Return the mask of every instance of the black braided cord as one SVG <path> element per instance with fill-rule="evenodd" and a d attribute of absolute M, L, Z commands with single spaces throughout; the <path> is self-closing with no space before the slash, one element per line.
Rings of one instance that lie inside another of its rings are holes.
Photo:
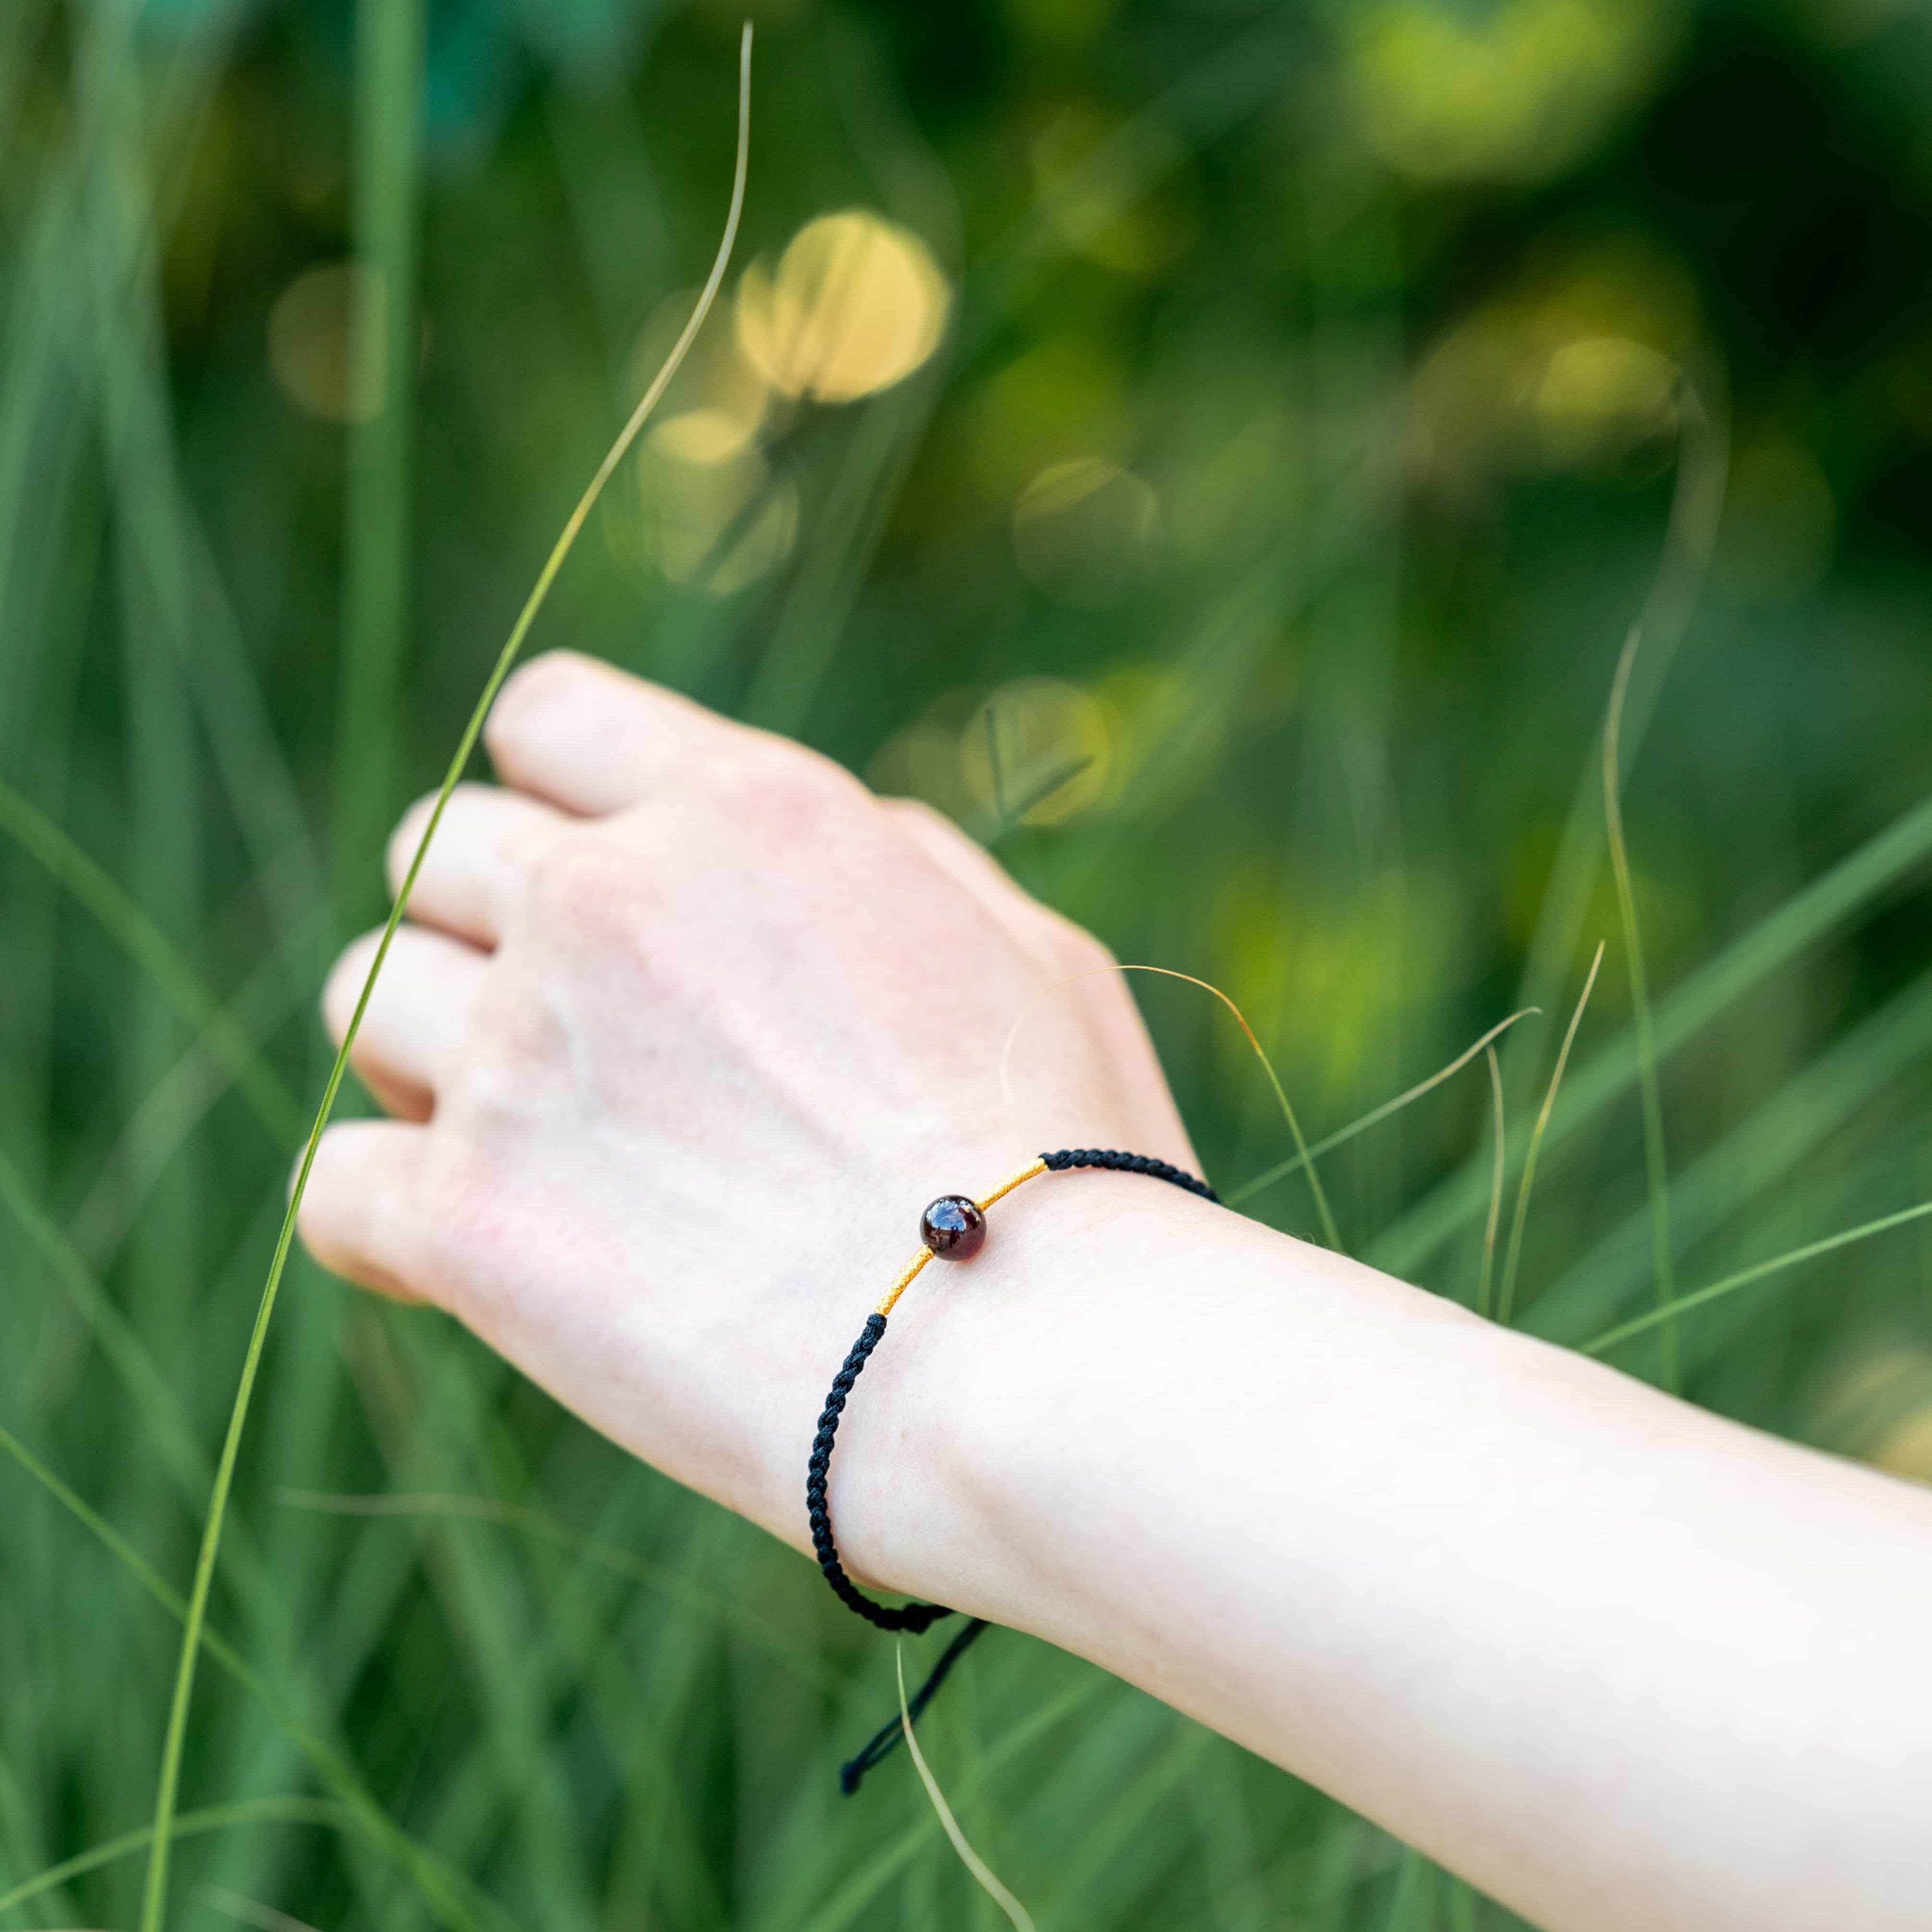
<path fill-rule="evenodd" d="M 1049 1171 L 1062 1172 L 1076 1168 L 1092 1168 L 1143 1174 L 1167 1182 L 1217 1205 L 1220 1197 L 1210 1185 L 1183 1169 L 1156 1158 L 1109 1150 L 1078 1149 L 1043 1154 L 1041 1157 Z"/>
<path fill-rule="evenodd" d="M 886 1331 L 888 1318 L 876 1311 L 868 1318 L 833 1381 L 821 1412 L 808 1461 L 806 1494 L 814 1550 L 826 1581 L 842 1603 L 878 1629 L 920 1634 L 953 1610 L 929 1602 L 896 1606 L 879 1603 L 860 1591 L 844 1571 L 836 1551 L 827 1497 L 830 1465 L 838 1423 L 859 1376 Z M 1206 1182 L 1158 1158 L 1109 1150 L 1076 1149 L 1046 1154 L 1039 1157 L 1052 1172 L 1085 1168 L 1138 1173 L 1161 1180 L 1217 1204 L 1220 1197 Z M 950 1642 L 920 1690 L 908 1702 L 908 1714 L 916 1720 L 959 1658 L 987 1626 L 976 1618 Z M 841 1771 L 841 1789 L 848 1796 L 856 1792 L 864 1774 L 902 1741 L 903 1726 L 896 1719 L 883 1727 Z"/>
<path fill-rule="evenodd" d="M 838 1423 L 854 1385 L 886 1328 L 886 1317 L 873 1312 L 834 1379 L 820 1415 L 808 1467 L 806 1500 L 814 1551 L 828 1584 L 846 1605 L 880 1630 L 922 1634 L 932 1623 L 952 1613 L 950 1608 L 929 1604 L 915 1604 L 897 1608 L 876 1602 L 860 1592 L 844 1570 L 837 1555 L 827 1504 L 826 1484 L 832 1450 Z"/>

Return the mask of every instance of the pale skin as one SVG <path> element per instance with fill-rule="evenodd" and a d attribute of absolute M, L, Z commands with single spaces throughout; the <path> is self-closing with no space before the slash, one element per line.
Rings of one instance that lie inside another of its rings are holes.
<path fill-rule="evenodd" d="M 832 1494 L 840 1550 L 854 1576 L 1024 1629 L 1102 1664 L 1340 1798 L 1551 1931 L 1890 1932 L 1932 1921 L 1932 1496 L 1720 1420 L 1350 1262 L 1140 1177 L 1084 1172 L 1038 1179 L 999 1204 L 976 1260 L 929 1268 L 902 1301 L 839 1435 Z M 1024 895 L 985 854 L 924 808 L 878 799 L 829 763 L 578 656 L 538 658 L 506 686 L 486 736 L 500 784 L 460 790 L 431 849 L 356 1046 L 355 1065 L 392 1118 L 334 1126 L 321 1143 L 299 1225 L 322 1262 L 367 1286 L 445 1308 L 598 1430 L 669 1474 L 805 1550 L 804 1463 L 826 1384 L 939 1192 L 981 1193 L 1043 1148 L 1117 1146 L 1198 1165 L 1130 994 L 1097 941 Z M 323 1000 L 339 1039 L 374 952 L 369 939 L 346 951 Z M 398 826 L 389 861 L 398 880 L 427 819 L 420 806 Z M 1000 1049 L 1022 1015 L 1006 1093 Z"/>

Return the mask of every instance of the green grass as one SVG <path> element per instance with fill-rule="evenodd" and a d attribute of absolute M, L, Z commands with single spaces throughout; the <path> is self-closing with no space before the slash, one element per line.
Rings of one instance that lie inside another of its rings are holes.
<path fill-rule="evenodd" d="M 0 1926 L 263 1922 L 470 1928 L 657 1923 L 756 1932 L 1000 1926 L 904 1758 L 845 1804 L 836 1768 L 892 1694 L 893 1659 L 836 1614 L 810 1567 L 602 1444 L 438 1317 L 352 1294 L 287 1245 L 290 1166 L 339 1088 L 311 1004 L 334 947 L 380 904 L 376 848 L 400 800 L 463 768 L 486 699 L 548 595 L 543 632 L 808 739 L 861 772 L 921 720 L 999 717 L 998 797 L 950 802 L 1028 884 L 1157 973 L 1133 976 L 1205 1163 L 1232 1200 L 1758 1426 L 1857 1454 L 1882 1442 L 1842 1420 L 1865 1363 L 1932 1364 L 1931 978 L 1923 558 L 1887 507 L 1913 498 L 1919 291 L 1895 269 L 1931 213 L 1858 53 L 1821 54 L 1784 8 L 1710 10 L 1605 147 L 1552 182 L 1432 184 L 1364 157 L 1346 53 L 1296 8 L 1235 27 L 1159 0 L 1048 45 L 1034 8 L 970 10 L 938 47 L 913 8 L 824 7 L 764 26 L 742 262 L 829 208 L 878 206 L 926 233 L 958 295 L 940 353 L 897 391 L 767 422 L 768 489 L 797 490 L 798 542 L 770 576 L 724 598 L 666 580 L 640 545 L 632 464 L 605 451 L 638 400 L 632 345 L 660 302 L 701 278 L 727 198 L 732 22 L 609 9 L 455 10 L 310 5 L 64 9 L 30 0 L 0 18 Z M 1511 1921 L 1358 1818 L 1085 1665 L 996 1632 L 921 1726 L 921 1750 L 964 1837 L 1041 1927 L 1496 1932 Z M 1576 261 L 1552 313 L 1580 338 L 1676 326 L 1676 417 L 1579 458 L 1462 394 L 1452 438 L 1426 411 L 1442 344 Z M 1011 536 L 1016 496 L 1045 464 L 1095 453 L 1133 467 L 1160 500 L 1162 537 L 1111 605 L 1069 602 L 1026 576 Z M 1774 54 L 1825 197 L 1873 210 L 1856 316 L 1791 320 L 1777 291 L 1812 283 L 1809 217 L 1714 235 L 1695 190 L 1734 153 L 1748 195 L 1765 176 L 1754 101 Z M 389 409 L 353 432 L 302 415 L 270 368 L 266 320 L 299 270 L 356 251 L 384 270 Z M 1022 823 L 1092 752 L 1015 768 L 1009 688 L 1040 675 L 1082 686 L 1117 720 L 1106 802 L 1060 826 Z M 1801 448 L 1833 497 L 1836 557 L 1814 582 L 1768 590 L 1796 547 L 1753 536 L 1772 446 Z M 909 769 L 945 801 L 933 740 Z M 1713 137 L 1690 178 L 1683 116 Z M 1223 991 L 1256 1051 L 1194 985 Z"/>

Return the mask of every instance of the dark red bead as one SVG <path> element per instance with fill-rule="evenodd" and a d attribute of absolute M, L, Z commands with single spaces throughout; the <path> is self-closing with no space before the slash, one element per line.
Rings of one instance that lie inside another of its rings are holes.
<path fill-rule="evenodd" d="M 986 1220 L 980 1208 L 969 1198 L 950 1195 L 935 1200 L 926 1209 L 921 1220 L 920 1232 L 922 1242 L 938 1258 L 958 1262 L 971 1258 L 984 1244 Z"/>

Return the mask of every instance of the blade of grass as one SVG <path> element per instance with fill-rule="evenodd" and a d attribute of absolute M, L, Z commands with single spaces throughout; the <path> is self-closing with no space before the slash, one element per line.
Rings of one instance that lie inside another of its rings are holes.
<path fill-rule="evenodd" d="M 480 736 L 484 722 L 563 564 L 602 490 L 674 374 L 716 297 L 735 238 L 742 203 L 748 154 L 751 28 L 748 22 L 741 38 L 738 140 L 731 199 L 720 247 L 698 304 L 668 357 L 614 443 L 564 527 L 500 652 L 451 760 L 428 823 L 399 890 L 333 1066 L 304 1150 L 253 1327 L 216 1477 L 192 1585 L 158 1781 L 153 1836 L 142 1898 L 140 1932 L 161 1932 L 165 1915 L 170 1842 L 200 1638 L 226 1504 L 250 1398 L 304 1192 L 367 1007 L 416 881 L 449 800 Z"/>
<path fill-rule="evenodd" d="M 233 1084 L 232 1076 L 203 1030 L 128 1117 L 125 1126 L 102 1160 L 70 1220 L 73 1245 L 98 1268 L 104 1268 L 123 1240 L 147 1192 L 180 1146 Z M 258 1057 L 264 1038 L 292 1016 L 296 993 L 284 959 L 272 955 L 260 961 L 222 1010 Z M 312 935 L 333 932 L 332 909 L 318 905 L 308 924 Z"/>
<path fill-rule="evenodd" d="M 1780 905 L 1682 983 L 1656 1010 L 1656 1040 L 1660 1060 L 1694 1037 L 1780 968 L 1852 918 L 1932 855 L 1932 797 L 1908 810 Z M 1375 1242 L 1370 1258 L 1392 1273 L 1409 1276 L 1445 1241 L 1481 1211 L 1488 1190 L 1473 1166 L 1441 1185 Z M 1634 1040 L 1627 1032 L 1580 1069 L 1549 1131 L 1552 1146 L 1580 1130 L 1623 1094 L 1637 1078 Z"/>
<path fill-rule="evenodd" d="M 902 1637 L 895 1646 L 895 1660 L 902 1732 L 914 1766 L 944 1830 L 960 1858 L 982 1890 L 1005 1914 L 1017 1932 L 1036 1932 L 1034 1920 L 1024 1906 L 984 1862 L 965 1837 L 925 1757 L 911 1720 L 904 1683 Z"/>
<path fill-rule="evenodd" d="M 307 1118 L 295 1096 L 259 1054 L 246 1032 L 207 990 L 198 975 L 155 924 L 106 872 L 23 795 L 0 778 L 0 829 L 56 878 L 140 968 L 179 1017 L 201 1037 L 278 1139 L 293 1143 L 304 1131 Z"/>
<path fill-rule="evenodd" d="M 377 881 L 382 842 L 398 804 L 402 663 L 407 619 L 415 380 L 418 360 L 416 280 L 424 0 L 359 0 L 356 11 L 354 224 L 358 274 L 352 331 L 352 388 L 361 412 L 350 434 L 336 824 L 337 896 L 346 909 L 362 905 Z"/>
<path fill-rule="evenodd" d="M 1621 807 L 1622 772 L 1618 742 L 1630 680 L 1643 634 L 1641 622 L 1632 626 L 1616 667 L 1603 736 L 1603 784 L 1606 832 L 1630 979 L 1634 1028 L 1642 1102 L 1646 1172 L 1652 1222 L 1656 1300 L 1660 1308 L 1669 1305 L 1676 1293 L 1668 1166 L 1651 1004 Z M 1675 1324 L 1667 1321 L 1660 1324 L 1660 1386 L 1676 1394 L 1682 1378 Z"/>
<path fill-rule="evenodd" d="M 316 1928 L 302 1920 L 224 1888 L 211 1886 L 204 1889 L 202 1896 L 210 1907 L 243 1924 L 259 1928 L 259 1932 L 316 1932 Z"/>
<path fill-rule="evenodd" d="M 1489 1210 L 1485 1224 L 1474 1312 L 1486 1318 L 1488 1316 L 1506 1168 L 1506 1103 L 1500 1060 L 1492 1044 L 1486 1048 L 1491 1086 L 1494 1122 L 1494 1156 Z"/>
<path fill-rule="evenodd" d="M 1904 1069 L 1917 1065 L 1932 1048 L 1932 974 L 1927 974 L 1797 1072 L 1676 1178 L 1672 1188 L 1673 1228 L 1681 1249 L 1714 1235 L 1726 1222 L 1748 1214 L 1754 1220 L 1790 1204 L 1792 1192 L 1808 1173 L 1843 1172 L 1840 1162 L 1820 1162 L 1820 1152 L 1882 1118 L 1879 1104 Z M 1625 1298 L 1650 1283 L 1648 1210 L 1646 1203 L 1625 1217 L 1538 1299 L 1532 1328 L 1544 1339 L 1571 1346 L 1626 1314 Z"/>
<path fill-rule="evenodd" d="M 304 1755 L 371 1840 L 404 1868 L 434 1915 L 454 1932 L 476 1932 L 476 1922 L 456 1894 L 453 1877 L 393 1822 L 343 1757 L 312 1730 L 220 1632 L 205 1629 L 202 1642 L 219 1667 L 262 1707 L 286 1738 Z M 124 1568 L 146 1594 L 179 1622 L 185 1622 L 188 1605 L 146 1558 L 11 1431 L 0 1424 L 0 1448 L 42 1487 Z"/>
<path fill-rule="evenodd" d="M 39 1205 L 19 1168 L 4 1150 L 0 1150 L 0 1202 L 47 1267 L 118 1376 L 160 1456 L 195 1508 L 205 1495 L 212 1473 L 201 1448 L 196 1443 L 171 1390 L 139 1334 L 99 1284 L 61 1230 Z"/>
<path fill-rule="evenodd" d="M 1686 1311 L 1701 1307 L 1769 1276 L 1820 1256 L 1932 1214 L 1932 1202 L 1926 1202 L 1791 1250 L 1726 1276 L 1696 1292 L 1613 1328 L 1583 1345 L 1582 1352 L 1595 1356 Z"/>
<path fill-rule="evenodd" d="M 793 1642 L 729 1596 L 698 1584 L 661 1564 L 653 1564 L 616 1545 L 581 1536 L 537 1509 L 484 1496 L 396 1493 L 339 1494 L 284 1488 L 276 1492 L 276 1501 L 288 1508 L 365 1519 L 416 1520 L 439 1517 L 490 1523 L 520 1533 L 662 1594 L 695 1615 L 730 1624 L 775 1660 L 826 1696 L 841 1695 L 850 1688 L 848 1680 L 822 1664 L 815 1652 Z"/>
<path fill-rule="evenodd" d="M 326 1801 L 285 1798 L 243 1800 L 184 1814 L 174 1822 L 173 1832 L 182 1837 L 258 1822 L 285 1822 L 345 1828 L 350 1822 L 343 1808 Z M 148 1825 L 109 1840 L 0 1894 L 0 1911 L 8 1910 L 63 1884 L 147 1848 L 153 1840 L 154 1826 Z"/>
<path fill-rule="evenodd" d="M 1432 1075 L 1313 1144 L 1307 1150 L 1307 1158 L 1314 1159 L 1341 1145 L 1403 1108 L 1450 1078 L 1479 1053 L 1492 1049 L 1492 1043 L 1520 1020 L 1538 1011 L 1528 1008 L 1512 1014 L 1490 1029 L 1456 1058 Z M 1241 1184 L 1224 1197 L 1230 1207 L 1235 1206 L 1302 1166 L 1304 1159 L 1299 1153 Z"/>
<path fill-rule="evenodd" d="M 1081 1916 L 1096 1922 L 1134 1923 L 1141 1916 L 1125 1892 L 1121 1868 L 1153 1818 L 1214 1738 L 1204 1727 L 1170 1713 L 1158 1712 L 1158 1718 L 1179 1731 L 1154 1751 L 1130 1782 L 1118 1790 L 1055 1862 L 1052 1898 L 1046 1907 L 1052 1921 Z M 1084 1910 L 1074 1905 L 1084 1897 Z M 1097 1898 L 1095 1889 L 1107 1886 Z"/>
<path fill-rule="evenodd" d="M 1521 1250 L 1538 1155 L 1547 1129 L 1569 1054 L 1604 957 L 1604 945 L 1600 941 L 1555 1065 L 1550 1084 L 1529 1140 L 1514 1210 L 1510 1235 L 1498 1298 L 1496 1320 L 1507 1326 L 1512 1314 Z"/>

